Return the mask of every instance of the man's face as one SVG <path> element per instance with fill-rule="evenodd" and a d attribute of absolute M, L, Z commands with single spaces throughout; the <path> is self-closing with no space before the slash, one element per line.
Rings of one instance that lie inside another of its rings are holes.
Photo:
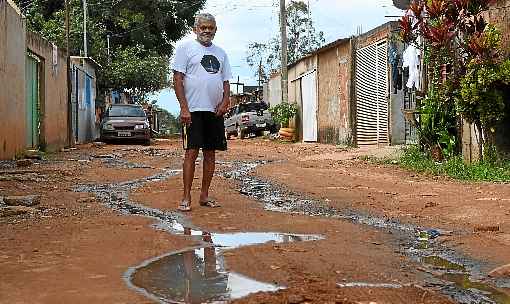
<path fill-rule="evenodd" d="M 197 36 L 197 40 L 202 43 L 202 44 L 207 45 L 211 44 L 212 40 L 214 39 L 217 28 L 215 22 L 207 20 L 201 20 L 198 24 L 194 29 L 194 31 Z"/>

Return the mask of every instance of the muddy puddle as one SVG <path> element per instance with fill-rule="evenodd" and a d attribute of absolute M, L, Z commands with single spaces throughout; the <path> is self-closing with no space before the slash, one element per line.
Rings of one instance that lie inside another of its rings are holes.
<path fill-rule="evenodd" d="M 123 213 L 153 218 L 157 220 L 156 229 L 162 229 L 174 234 L 183 234 L 201 241 L 202 245 L 195 248 L 189 248 L 152 259 L 128 270 L 125 277 L 127 284 L 150 298 L 163 303 L 183 303 L 221 302 L 242 297 L 250 293 L 260 291 L 273 291 L 283 287 L 268 283 L 254 281 L 239 274 L 229 272 L 224 260 L 225 252 L 234 248 L 271 242 L 279 243 L 320 240 L 320 236 L 293 235 L 274 233 L 249 233 L 221 234 L 204 232 L 191 224 L 180 214 L 145 207 L 128 200 L 129 193 L 147 183 L 164 180 L 180 173 L 180 171 L 167 169 L 157 175 L 123 183 L 98 185 L 97 184 L 77 186 L 76 191 L 93 193 L 106 205 Z M 508 293 L 510 282 L 506 280 L 489 280 L 482 271 L 483 263 L 469 259 L 442 245 L 441 236 L 448 232 L 434 229 L 429 229 L 401 223 L 393 219 L 377 217 L 354 210 L 338 210 L 321 201 L 307 198 L 251 174 L 255 168 L 265 162 L 244 163 L 240 162 L 220 163 L 222 169 L 221 175 L 236 182 L 240 193 L 262 203 L 266 210 L 312 216 L 322 216 L 344 220 L 386 231 L 395 237 L 395 244 L 401 254 L 422 265 L 420 270 L 424 272 L 426 278 L 424 286 L 450 296 L 459 303 L 477 303 L 510 304 Z M 361 288 L 402 288 L 397 284 L 373 284 L 366 282 L 346 282 L 344 287 L 355 286 Z"/>
<path fill-rule="evenodd" d="M 224 256 L 228 251 L 240 247 L 272 243 L 288 243 L 323 240 L 324 236 L 276 233 L 254 232 L 224 233 L 212 233 L 195 228 L 180 213 L 168 212 L 143 206 L 129 200 L 129 193 L 149 182 L 157 182 L 176 175 L 181 172 L 177 170 L 166 170 L 159 174 L 142 179 L 127 182 L 112 184 L 95 184 L 77 186 L 74 191 L 92 193 L 107 206 L 124 214 L 143 216 L 158 220 L 153 228 L 167 231 L 172 234 L 188 236 L 202 242 L 201 246 L 186 249 L 149 260 L 136 267 L 129 269 L 125 274 L 124 279 L 129 286 L 148 297 L 161 303 L 221 303 L 244 297 L 252 293 L 264 291 L 269 292 L 285 288 L 272 283 L 260 282 L 234 272 L 230 272 L 226 266 Z"/>
<path fill-rule="evenodd" d="M 213 233 L 191 229 L 176 223 L 170 227 L 171 232 L 181 234 L 201 240 L 204 245 L 200 247 L 168 254 L 145 262 L 141 265 L 130 269 L 124 277 L 130 286 L 150 298 L 163 303 L 221 303 L 244 297 L 252 293 L 261 291 L 270 292 L 276 291 L 285 287 L 274 284 L 256 281 L 237 273 L 228 271 L 224 258 L 228 251 L 239 247 L 269 243 L 284 243 L 322 240 L 322 236 L 272 233 Z"/>
<path fill-rule="evenodd" d="M 222 176 L 236 181 L 240 193 L 264 204 L 264 208 L 270 211 L 299 214 L 310 216 L 322 216 L 346 220 L 386 231 L 395 236 L 400 253 L 421 264 L 427 278 L 424 286 L 438 291 L 451 297 L 459 303 L 469 304 L 473 303 L 480 304 L 490 303 L 497 304 L 510 304 L 509 288 L 510 284 L 509 280 L 489 280 L 482 270 L 483 262 L 473 260 L 459 254 L 441 244 L 440 237 L 452 233 L 451 232 L 400 223 L 396 219 L 378 217 L 355 210 L 344 209 L 340 210 L 334 208 L 322 201 L 306 198 L 301 194 L 290 191 L 279 185 L 274 184 L 251 174 L 256 167 L 268 163 L 263 161 L 248 163 L 222 163 L 226 169 L 222 171 Z M 395 288 L 402 288 L 397 284 L 375 284 L 363 282 L 353 282 L 341 285 L 362 287 Z"/>

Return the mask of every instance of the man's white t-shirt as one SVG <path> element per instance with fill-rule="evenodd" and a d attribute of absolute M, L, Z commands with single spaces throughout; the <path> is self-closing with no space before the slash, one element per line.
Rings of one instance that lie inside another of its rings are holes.
<path fill-rule="evenodd" d="M 176 48 L 175 57 L 172 66 L 172 70 L 185 74 L 184 83 L 185 94 L 190 112 L 203 111 L 215 112 L 216 107 L 220 104 L 223 98 L 223 83 L 232 78 L 230 65 L 225 51 L 219 47 L 213 44 L 207 47 L 194 40 L 190 40 L 179 44 Z"/>

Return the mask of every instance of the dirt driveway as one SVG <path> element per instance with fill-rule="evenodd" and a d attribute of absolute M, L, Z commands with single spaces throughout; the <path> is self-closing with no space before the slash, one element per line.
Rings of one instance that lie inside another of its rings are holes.
<path fill-rule="evenodd" d="M 182 189 L 179 170 L 182 154 L 179 141 L 160 141 L 149 147 L 122 145 L 95 146 L 86 144 L 75 150 L 54 155 L 25 167 L 18 167 L 12 162 L 0 162 L 0 197 L 20 195 L 39 195 L 40 203 L 30 207 L 0 208 L 0 303 L 151 303 L 176 301 L 198 303 L 214 298 L 220 302 L 226 297 L 206 297 L 218 292 L 212 287 L 224 284 L 225 290 L 240 290 L 244 287 L 265 291 L 233 300 L 240 303 L 510 303 L 508 279 L 490 279 L 487 275 L 493 268 L 510 263 L 510 186 L 501 184 L 464 183 L 418 175 L 389 166 L 374 165 L 359 159 L 356 151 L 344 151 L 333 146 L 281 143 L 262 139 L 231 140 L 229 151 L 218 154 L 217 176 L 214 180 L 212 195 L 223 207 L 212 209 L 194 205 L 191 213 L 183 215 L 175 212 Z M 197 169 L 193 197 L 198 198 L 201 171 Z M 216 261 L 212 268 L 201 262 Z M 231 245 L 233 239 L 241 245 Z"/>

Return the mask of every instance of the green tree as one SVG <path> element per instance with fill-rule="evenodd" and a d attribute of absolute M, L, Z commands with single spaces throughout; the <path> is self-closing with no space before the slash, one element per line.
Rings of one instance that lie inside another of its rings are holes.
<path fill-rule="evenodd" d="M 139 98 L 144 98 L 146 94 L 168 86 L 168 61 L 174 50 L 172 44 L 184 36 L 190 29 L 194 21 L 194 16 L 204 5 L 207 0 L 175 1 L 141 0 L 88 0 L 88 13 L 87 28 L 89 56 L 95 59 L 102 67 L 98 85 L 100 93 L 108 89 L 127 90 Z M 64 0 L 33 0 L 28 5 L 26 0 L 15 0 L 21 7 L 27 18 L 27 25 L 30 30 L 36 32 L 64 49 L 66 42 L 64 23 L 65 17 Z M 81 1 L 69 0 L 70 10 L 70 55 L 81 55 L 83 50 L 83 10 Z M 107 36 L 110 36 L 110 57 L 107 51 Z M 130 71 L 128 67 L 134 67 L 135 71 Z"/>
<path fill-rule="evenodd" d="M 317 31 L 314 26 L 308 5 L 301 1 L 291 1 L 287 8 L 287 25 L 288 47 L 288 62 L 292 63 L 296 61 L 319 48 L 325 41 L 324 35 L 322 31 Z M 256 42 L 249 44 L 246 59 L 248 65 L 256 70 L 255 75 L 259 76 L 259 64 L 262 63 L 263 69 L 263 78 L 267 79 L 269 73 L 280 67 L 281 63 L 280 56 L 280 37 L 279 35 L 266 42 Z"/>
<path fill-rule="evenodd" d="M 166 134 L 175 134 L 180 132 L 180 123 L 176 117 L 171 113 L 164 109 L 159 109 L 160 113 L 159 112 L 160 127 L 161 133 Z"/>

